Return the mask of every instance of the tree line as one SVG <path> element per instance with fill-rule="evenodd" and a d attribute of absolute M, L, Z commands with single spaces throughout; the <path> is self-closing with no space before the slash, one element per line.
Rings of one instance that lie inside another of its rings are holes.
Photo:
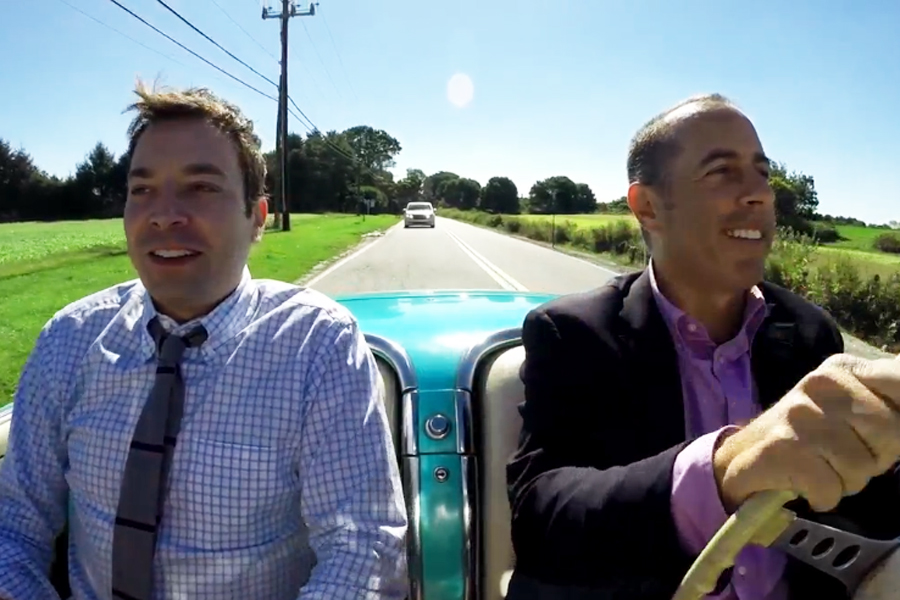
<path fill-rule="evenodd" d="M 419 169 L 410 169 L 398 180 L 390 170 L 402 148 L 401 143 L 387 132 L 364 124 L 343 130 L 288 135 L 288 206 L 292 212 L 359 212 L 367 209 L 365 200 L 370 200 L 372 213 L 399 213 L 408 201 L 425 200 L 443 207 L 465 210 L 475 209 L 494 214 L 542 214 L 627 213 L 628 209 L 624 197 L 610 202 L 598 202 L 590 186 L 560 175 L 536 181 L 524 195 L 510 178 L 502 176 L 491 177 L 485 184 L 453 172 L 441 171 L 428 175 Z M 65 178 L 42 171 L 25 149 L 16 149 L 0 137 L 0 222 L 72 220 L 121 217 L 125 201 L 128 155 L 117 156 L 99 141 Z M 818 197 L 812 175 L 789 171 L 784 164 L 774 164 L 771 175 L 780 224 L 827 241 L 834 224 L 863 224 L 855 219 L 818 215 Z M 274 151 L 265 154 L 268 164 L 267 189 L 277 195 L 278 160 Z"/>
<path fill-rule="evenodd" d="M 427 175 L 420 169 L 408 169 L 404 177 L 397 180 L 391 170 L 402 147 L 398 140 L 383 130 L 360 124 L 342 131 L 312 132 L 306 135 L 290 134 L 287 141 L 287 170 L 288 206 L 292 212 L 351 212 L 363 210 L 370 199 L 372 212 L 399 213 L 408 201 L 424 200 L 447 207 L 516 214 L 522 212 L 571 214 L 593 212 L 597 209 L 596 199 L 588 184 L 575 182 L 564 176 L 551 177 L 535 183 L 526 197 L 522 198 L 514 182 L 506 177 L 493 177 L 482 186 L 478 181 L 447 171 Z M 125 153 L 117 157 L 102 141 L 96 144 L 66 177 L 51 175 L 39 167 L 25 149 L 16 149 L 0 137 L 0 222 L 72 220 L 119 217 L 123 212 L 129 158 Z M 273 150 L 265 155 L 268 166 L 267 186 L 272 200 L 277 200 L 279 163 Z"/>

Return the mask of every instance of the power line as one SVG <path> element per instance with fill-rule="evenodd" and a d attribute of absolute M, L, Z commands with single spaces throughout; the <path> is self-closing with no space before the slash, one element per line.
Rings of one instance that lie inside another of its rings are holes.
<path fill-rule="evenodd" d="M 89 14 L 65 0 L 58 0 L 62 3 L 98 24 L 115 32 L 130 41 L 167 59 L 185 68 L 190 68 L 186 64 L 174 58 L 131 37 L 105 22 Z M 306 122 L 292 110 L 289 110 L 290 115 L 294 117 L 301 125 L 309 131 L 315 130 L 315 126 Z M 274 97 L 263 94 L 267 98 L 275 100 Z M 306 121 L 309 121 L 307 116 Z"/>
<path fill-rule="evenodd" d="M 173 62 L 187 68 L 187 65 L 168 55 L 160 51 L 148 46 L 124 33 L 112 26 L 87 13 L 81 9 L 65 0 L 57 0 L 64 4 L 100 25 L 113 31 L 132 42 Z"/>
<path fill-rule="evenodd" d="M 342 58 L 330 29 L 327 19 L 326 20 L 324 11 L 321 16 L 330 40 L 337 56 L 342 72 L 355 99 L 358 103 L 359 99 L 351 82 L 349 76 L 342 60 Z"/>
<path fill-rule="evenodd" d="M 210 0 L 222 13 L 238 27 L 241 31 L 267 54 L 277 62 L 280 60 L 262 44 L 256 37 L 251 34 L 215 0 Z M 318 86 L 318 84 L 315 80 L 312 73 L 306 65 L 305 63 L 301 63 L 304 69 L 313 81 L 314 86 Z M 258 11 L 263 7 L 261 2 L 257 0 L 252 0 Z"/>
<path fill-rule="evenodd" d="M 179 42 L 126 7 L 116 0 L 109 0 L 114 4 L 139 21 L 181 48 L 218 71 L 264 97 L 276 102 L 278 102 L 277 98 L 265 93 L 248 83 L 228 72 Z M 321 132 L 321 130 L 305 113 L 289 95 L 287 99 L 302 116 L 302 118 L 288 108 L 287 112 L 292 116 L 305 128 L 310 132 Z M 348 153 L 325 137 L 323 136 L 322 141 L 336 153 L 346 159 L 358 165 L 358 158 L 353 155 Z M 188 22 L 189 27 L 190 26 L 234 58 L 246 66 L 243 62 L 206 35 L 201 31 Z M 181 19 L 187 21 L 162 1 L 158 0 Z M 143 46 L 139 41 L 131 40 Z M 68 4 L 65 0 L 60 1 Z M 373 176 L 378 174 L 372 172 Z M 368 172 L 369 167 L 365 167 Z M 99 21 L 97 21 L 101 24 L 106 25 Z M 275 84 L 266 78 L 271 83 Z"/>
<path fill-rule="evenodd" d="M 329 71 L 324 62 L 313 40 L 305 23 L 301 21 L 301 25 L 302 25 L 305 33 L 310 42 L 312 48 L 320 62 L 328 78 L 339 97 L 341 97 L 341 93 L 331 76 Z"/>
<path fill-rule="evenodd" d="M 252 67 L 229 51 L 198 28 L 172 8 L 163 0 L 157 0 L 158 3 L 195 31 L 227 54 L 232 58 L 274 86 L 278 87 L 279 85 Z"/>
<path fill-rule="evenodd" d="M 246 35 L 250 39 L 254 42 L 266 53 L 277 62 L 278 58 L 267 49 L 253 36 L 242 27 L 239 22 L 234 19 L 229 13 L 214 0 L 210 0 L 214 5 Z"/>
<path fill-rule="evenodd" d="M 169 11 L 199 34 L 229 55 L 234 59 L 258 75 L 277 88 L 279 87 L 278 84 L 260 73 L 232 53 L 201 30 L 162 0 L 156 0 Z M 308 129 L 318 129 L 315 125 L 291 98 L 289 98 L 290 102 L 294 105 L 295 109 L 302 115 L 302 119 L 291 111 L 292 116 L 299 121 L 301 125 Z M 195 54 L 197 56 L 209 64 L 215 67 L 212 63 Z M 266 95 L 266 97 L 278 102 L 277 98 Z M 163 33 L 168 38 L 176 43 L 178 42 Z M 306 123 L 302 120 L 305 119 Z"/>
<path fill-rule="evenodd" d="M 186 47 L 120 4 L 115 0 L 110 0 L 115 4 L 143 23 L 193 55 L 226 75 L 265 97 L 277 102 L 276 98 L 266 94 L 227 72 Z M 124 33 L 118 29 L 91 15 L 66 0 L 59 0 L 60 2 L 98 24 L 117 33 L 126 39 L 171 61 L 184 67 L 189 68 L 186 64 L 162 52 L 147 45 Z M 288 113 L 293 117 L 309 132 L 316 132 L 321 131 L 298 106 L 290 96 L 289 101 L 302 116 L 298 116 L 293 110 L 288 109 Z M 323 141 L 336 153 L 349 160 L 355 162 L 356 158 L 350 155 L 342 149 L 323 137 Z"/>
<path fill-rule="evenodd" d="M 114 4 L 141 22 L 183 49 L 230 78 L 261 95 L 273 101 L 278 101 L 275 97 L 267 94 L 221 68 L 187 47 L 145 20 L 123 5 L 116 0 L 109 0 Z"/>
<path fill-rule="evenodd" d="M 163 0 L 156 1 L 196 32 L 212 43 L 235 60 L 277 88 L 278 84 L 256 70 L 224 47 L 201 30 L 190 21 L 170 6 Z M 278 101 L 276 98 L 267 95 L 232 75 L 187 48 L 169 36 L 147 22 L 140 17 L 117 2 L 117 0 L 110 0 L 161 34 L 210 65 L 238 81 L 273 100 Z M 295 114 L 291 113 L 303 126 L 315 130 L 320 130 L 290 96 L 286 97 L 294 107 L 296 111 L 302 115 L 302 119 Z M 353 157 L 349 157 L 339 148 L 335 144 L 327 143 L 337 152 L 341 153 L 346 157 L 354 161 Z M 311 7 L 311 15 L 315 15 L 315 9 Z M 304 17 L 302 13 L 294 13 Z M 304 118 L 306 123 L 302 122 Z"/>
<path fill-rule="evenodd" d="M 323 136 L 321 140 L 337 154 L 355 163 L 358 161 L 357 157 L 348 153 L 325 137 Z M 310 120 L 296 104 L 292 98 L 288 95 L 288 100 L 294 107 L 298 111 L 307 119 L 312 127 L 311 132 L 317 132 L 322 133 L 320 129 Z"/>

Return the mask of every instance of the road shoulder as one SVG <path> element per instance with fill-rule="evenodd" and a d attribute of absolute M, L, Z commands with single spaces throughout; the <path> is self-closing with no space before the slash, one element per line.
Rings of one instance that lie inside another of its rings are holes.
<path fill-rule="evenodd" d="M 304 287 L 309 287 L 315 282 L 323 278 L 357 255 L 360 254 L 379 241 L 400 225 L 403 222 L 393 225 L 384 230 L 378 230 L 363 234 L 359 242 L 355 245 L 336 255 L 324 260 L 317 264 L 305 274 L 292 283 Z"/>
<path fill-rule="evenodd" d="M 554 246 L 549 243 L 536 240 L 491 227 L 459 220 L 442 217 L 460 223 L 489 231 L 538 246 L 583 260 L 612 271 L 623 274 L 640 270 L 638 267 L 624 266 L 602 258 L 594 254 L 577 250 L 563 246 Z M 845 352 L 865 359 L 893 358 L 893 355 L 867 343 L 860 339 L 842 330 L 842 334 L 845 344 Z"/>

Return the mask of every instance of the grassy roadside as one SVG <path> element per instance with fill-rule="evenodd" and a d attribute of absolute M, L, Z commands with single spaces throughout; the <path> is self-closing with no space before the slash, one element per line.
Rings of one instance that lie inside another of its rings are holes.
<path fill-rule="evenodd" d="M 10 401 L 21 369 L 41 328 L 54 313 L 69 303 L 95 291 L 137 277 L 125 252 L 124 236 L 120 220 L 47 223 L 21 223 L 0 225 L 0 337 L 4 342 L 0 347 L 0 407 Z M 385 229 L 397 222 L 398 217 L 389 215 L 370 216 L 364 219 L 354 215 L 299 215 L 292 215 L 292 230 L 286 233 L 269 231 L 252 251 L 249 264 L 253 277 L 295 281 L 321 262 L 339 254 L 358 243 L 365 233 Z"/>
<path fill-rule="evenodd" d="M 849 242 L 842 247 L 821 246 L 811 239 L 782 231 L 767 264 L 767 279 L 794 291 L 826 309 L 845 331 L 881 351 L 893 353 L 900 352 L 900 256 L 872 250 L 864 250 L 867 241 L 859 239 L 859 231 L 848 230 L 840 234 Z M 542 215 L 502 215 L 473 211 L 463 211 L 444 208 L 441 216 L 495 229 L 547 245 L 554 239 L 557 247 L 565 251 L 601 259 L 626 269 L 645 264 L 646 258 L 644 245 L 631 217 L 618 215 L 575 215 L 557 216 L 552 226 L 550 217 Z M 855 233 L 858 239 L 848 238 Z"/>
<path fill-rule="evenodd" d="M 873 248 L 874 239 L 885 232 L 884 229 L 846 225 L 835 226 L 842 239 L 836 242 L 819 245 L 814 260 L 814 266 L 831 266 L 848 260 L 852 262 L 862 277 L 868 278 L 877 275 L 883 278 L 891 277 L 900 270 L 900 255 L 881 252 Z M 585 215 L 559 215 L 555 217 L 556 227 L 588 233 L 595 228 L 619 228 L 637 225 L 632 215 L 606 214 L 587 214 Z M 535 227 L 545 226 L 551 222 L 551 217 L 546 215 L 526 214 L 513 217 Z M 562 245 L 575 249 L 580 240 L 575 236 L 570 236 Z M 604 258 L 622 264 L 622 257 L 607 253 Z"/>

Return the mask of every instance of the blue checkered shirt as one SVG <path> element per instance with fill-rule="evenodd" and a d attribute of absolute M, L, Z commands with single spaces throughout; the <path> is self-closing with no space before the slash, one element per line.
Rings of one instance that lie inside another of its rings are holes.
<path fill-rule="evenodd" d="M 206 317 L 180 326 L 161 316 L 167 330 L 182 334 L 199 320 L 210 333 L 206 344 L 186 351 L 183 364 L 186 392 L 184 417 L 172 468 L 155 562 L 155 598 L 192 600 L 401 599 L 407 594 L 405 547 L 407 520 L 398 470 L 376 364 L 355 319 L 343 307 L 319 293 L 276 281 L 251 279 L 247 270 L 238 289 Z M 58 597 L 48 582 L 53 542 L 67 520 L 70 528 L 69 571 L 74 599 L 110 599 L 112 538 L 121 480 L 133 431 L 155 378 L 154 345 L 146 324 L 157 313 L 140 281 L 132 281 L 86 297 L 57 313 L 43 329 L 25 366 L 16 395 L 8 452 L 0 467 L 0 599 L 41 600 Z"/>

